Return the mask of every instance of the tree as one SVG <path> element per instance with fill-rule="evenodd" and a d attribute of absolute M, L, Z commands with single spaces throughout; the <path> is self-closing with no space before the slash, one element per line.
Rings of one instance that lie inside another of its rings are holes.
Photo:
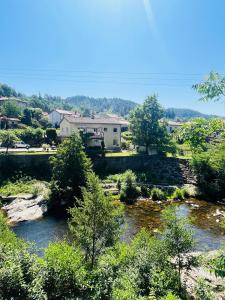
<path fill-rule="evenodd" d="M 16 103 L 15 101 L 7 101 L 3 104 L 2 109 L 2 114 L 7 116 L 8 117 L 19 117 L 21 113 L 21 111 L 19 107 Z"/>
<path fill-rule="evenodd" d="M 75 197 L 81 197 L 81 187 L 86 185 L 88 173 L 92 171 L 91 163 L 90 159 L 86 156 L 82 142 L 78 132 L 76 132 L 69 138 L 64 141 L 58 150 L 56 155 L 51 159 L 52 170 L 51 189 L 51 205 L 54 207 L 61 206 L 68 207 L 74 205 L 75 201 Z"/>
<path fill-rule="evenodd" d="M 16 89 L 14 89 L 9 86 L 5 84 L 1 84 L 0 82 L 0 97 L 17 97 L 18 95 L 16 91 L 14 90 Z"/>
<path fill-rule="evenodd" d="M 13 145 L 17 140 L 18 142 L 18 138 L 17 137 L 12 131 L 8 130 L 0 130 L 0 141 L 2 144 L 2 145 L 6 147 L 6 153 L 8 153 L 8 151 L 9 147 Z"/>
<path fill-rule="evenodd" d="M 66 299 L 87 299 L 84 295 L 87 289 L 88 284 L 87 279 L 87 272 L 85 268 L 85 263 L 80 249 L 75 248 L 66 243 L 62 241 L 57 243 L 50 244 L 45 251 L 44 259 L 46 263 L 46 267 L 44 287 L 47 295 L 47 299 L 57 300 Z"/>
<path fill-rule="evenodd" d="M 224 103 L 225 101 L 225 76 L 221 76 L 221 75 L 215 72 L 210 72 L 205 81 L 199 84 L 197 84 L 193 85 L 193 87 L 196 91 L 202 95 L 201 101 L 203 101 L 207 102 L 211 100 L 216 101 L 220 101 L 221 99 Z"/>
<path fill-rule="evenodd" d="M 217 144 L 209 146 L 209 150 L 198 153 L 193 156 L 192 164 L 194 171 L 196 175 L 198 186 L 200 193 L 207 199 L 211 199 L 220 200 L 225 197 L 225 140 L 221 139 Z"/>
<path fill-rule="evenodd" d="M 121 208 L 114 205 L 109 197 L 105 196 L 104 192 L 101 186 L 100 181 L 94 173 L 90 173 L 88 177 L 87 186 L 82 188 L 82 198 L 78 202 L 79 206 L 70 209 L 71 219 L 70 224 L 70 228 L 75 240 L 85 252 L 86 261 L 90 263 L 92 269 L 96 263 L 98 258 L 104 251 L 108 247 L 113 246 L 118 239 L 123 219 L 123 216 Z"/>
<path fill-rule="evenodd" d="M 189 269 L 193 262 L 193 258 L 190 254 L 194 247 L 194 240 L 192 232 L 187 226 L 187 220 L 179 216 L 178 216 L 176 207 L 174 206 L 168 208 L 163 211 L 163 218 L 165 229 L 162 235 L 162 238 L 165 243 L 168 253 L 174 261 L 175 266 L 178 271 L 180 281 L 179 284 L 181 290 L 181 271 L 184 269 Z"/>
<path fill-rule="evenodd" d="M 133 135 L 133 140 L 136 145 L 142 146 L 146 146 L 146 153 L 148 153 L 149 146 L 159 147 L 161 148 L 168 145 L 169 141 L 167 133 L 165 127 L 160 125 L 159 121 L 163 116 L 163 110 L 159 104 L 156 95 L 149 97 L 145 100 L 144 104 L 139 106 L 132 111 L 131 112 L 129 117 L 130 125 L 130 129 Z"/>
<path fill-rule="evenodd" d="M 25 108 L 23 112 L 23 115 L 21 119 L 21 122 L 29 126 L 33 125 L 32 124 L 32 113 L 31 109 L 27 108 Z"/>
<path fill-rule="evenodd" d="M 175 135 L 178 142 L 188 144 L 191 148 L 193 152 L 205 151 L 208 147 L 208 143 L 211 142 L 215 141 L 225 130 L 225 121 L 220 119 L 214 119 L 208 120 L 200 118 L 196 118 L 198 119 L 194 119 L 189 122 L 182 125 L 178 130 Z"/>
<path fill-rule="evenodd" d="M 46 136 L 49 143 L 52 144 L 53 142 L 56 143 L 57 139 L 57 132 L 55 128 L 47 128 L 46 131 Z"/>

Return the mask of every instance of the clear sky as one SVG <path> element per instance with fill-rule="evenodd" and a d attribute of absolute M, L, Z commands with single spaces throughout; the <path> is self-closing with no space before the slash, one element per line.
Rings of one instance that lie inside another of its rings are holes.
<path fill-rule="evenodd" d="M 29 94 L 40 92 L 63 96 L 80 95 L 85 95 L 97 97 L 119 97 L 136 101 L 141 103 L 147 95 L 157 93 L 160 101 L 165 107 L 176 107 L 196 109 L 206 113 L 225 115 L 225 105 L 216 103 L 206 104 L 197 102 L 199 97 L 191 88 L 192 84 L 199 82 L 211 69 L 225 74 L 225 0 L 219 0 L 1 0 L 0 35 L 1 39 L 0 48 L 0 82 L 8 83 L 20 91 Z"/>

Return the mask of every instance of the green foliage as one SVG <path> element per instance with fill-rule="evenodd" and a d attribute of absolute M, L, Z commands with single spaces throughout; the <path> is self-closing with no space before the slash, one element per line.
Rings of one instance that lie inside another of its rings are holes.
<path fill-rule="evenodd" d="M 57 133 L 55 128 L 48 128 L 47 127 L 46 132 L 47 139 L 50 144 L 58 142 L 57 141 Z"/>
<path fill-rule="evenodd" d="M 225 198 L 225 140 L 223 139 L 217 144 L 210 147 L 208 151 L 197 154 L 193 157 L 192 165 L 196 174 L 197 178 L 198 185 L 200 193 L 207 199 L 211 199 L 219 200 Z"/>
<path fill-rule="evenodd" d="M 220 119 L 216 119 L 208 120 L 202 119 L 198 118 L 200 119 L 195 119 L 189 122 L 184 124 L 177 132 L 176 134 L 176 138 L 179 143 L 184 143 L 188 144 L 191 148 L 193 152 L 205 151 L 208 147 L 208 143 L 216 140 L 220 134 L 222 134 L 225 130 L 225 121 Z"/>
<path fill-rule="evenodd" d="M 82 111 L 89 110 L 89 112 L 95 113 L 102 112 L 110 112 L 114 114 L 117 114 L 124 117 L 128 115 L 129 113 L 137 104 L 131 101 L 117 98 L 97 98 L 82 96 L 73 96 L 75 97 L 70 97 L 65 100 L 72 106 L 78 108 Z"/>
<path fill-rule="evenodd" d="M 166 200 L 166 194 L 160 189 L 155 187 L 155 189 L 154 187 L 151 191 L 151 195 L 150 193 L 151 196 L 151 199 L 154 200 Z"/>
<path fill-rule="evenodd" d="M 1 84 L 0 82 L 0 97 L 17 97 L 18 95 L 18 93 L 11 87 L 5 84 Z"/>
<path fill-rule="evenodd" d="M 32 146 L 41 146 L 42 143 L 44 138 L 44 131 L 40 128 L 35 129 L 30 127 L 27 128 L 23 130 L 17 131 L 18 133 L 18 137 L 23 141 L 28 144 Z"/>
<path fill-rule="evenodd" d="M 87 186 L 82 188 L 82 200 L 77 201 L 80 206 L 70 209 L 71 219 L 70 224 L 70 228 L 75 240 L 85 252 L 86 261 L 89 262 L 92 268 L 96 263 L 98 258 L 104 251 L 107 247 L 113 246 L 119 237 L 120 229 L 123 220 L 123 216 L 121 208 L 115 206 L 109 197 L 105 196 L 99 180 L 93 173 L 90 173 L 88 177 Z"/>
<path fill-rule="evenodd" d="M 175 190 L 169 198 L 173 200 L 183 200 L 187 198 L 188 196 L 188 195 L 187 191 L 183 188 L 176 188 Z"/>
<path fill-rule="evenodd" d="M 160 299 L 161 300 L 180 300 L 182 299 L 170 292 L 168 295 Z M 203 297 L 202 300 L 204 299 Z"/>
<path fill-rule="evenodd" d="M 207 102 L 212 100 L 215 101 L 219 101 L 224 98 L 225 94 L 225 77 L 215 72 L 210 72 L 205 81 L 199 84 L 194 85 L 193 87 L 198 93 L 202 95 L 202 98 L 199 100 Z"/>
<path fill-rule="evenodd" d="M 6 147 L 6 152 L 8 152 L 8 148 L 13 145 L 17 140 L 18 142 L 18 140 L 17 136 L 12 132 L 14 131 L 6 130 L 0 130 L 0 143 L 4 146 Z"/>
<path fill-rule="evenodd" d="M 216 276 L 220 277 L 225 278 L 225 254 L 224 249 L 221 254 L 218 254 L 220 255 L 216 257 L 211 260 L 210 263 L 211 267 L 214 272 Z"/>
<path fill-rule="evenodd" d="M 172 206 L 173 207 L 166 208 L 163 212 L 162 218 L 163 218 L 165 229 L 162 236 L 164 242 L 168 252 L 168 255 L 174 259 L 174 263 L 177 270 L 181 279 L 181 274 L 182 269 L 189 269 L 193 262 L 193 258 L 189 253 L 193 250 L 194 246 L 194 240 L 192 231 L 187 226 L 187 220 L 186 220 L 178 215 L 176 207 Z M 180 290 L 181 288 L 181 280 L 180 281 Z"/>
<path fill-rule="evenodd" d="M 204 299 L 205 300 L 216 300 L 215 296 L 211 288 L 204 279 L 200 278 L 199 278 L 195 287 L 195 298 L 196 300 L 200 300 Z"/>
<path fill-rule="evenodd" d="M 9 101 L 4 102 L 3 106 L 2 107 L 2 114 L 8 117 L 12 117 L 17 118 L 21 115 L 21 110 L 18 105 L 17 105 L 15 101 L 11 100 Z"/>
<path fill-rule="evenodd" d="M 133 141 L 135 145 L 141 146 L 145 146 L 147 154 L 149 147 L 156 147 L 161 151 L 165 150 L 169 143 L 169 138 L 165 127 L 160 125 L 159 121 L 163 116 L 163 110 L 159 104 L 156 95 L 149 97 L 145 100 L 144 104 L 139 106 L 132 111 L 131 112 L 129 117 L 130 125 L 130 129 L 132 133 L 133 137 Z"/>
<path fill-rule="evenodd" d="M 16 195 L 26 193 L 32 194 L 36 195 L 41 193 L 44 192 L 46 185 L 46 183 L 38 181 L 39 180 L 32 179 L 28 177 L 24 177 L 14 182 L 10 181 L 4 182 L 2 186 L 0 188 L 0 195 L 8 196 L 12 195 Z"/>
<path fill-rule="evenodd" d="M 137 180 L 136 176 L 131 170 L 127 170 L 121 177 L 120 181 L 118 182 L 120 186 L 120 200 L 129 204 L 133 203 L 135 200 L 140 194 L 140 190 L 137 186 L 136 180 Z"/>
<path fill-rule="evenodd" d="M 84 299 L 87 288 L 88 288 L 87 273 L 83 256 L 80 250 L 69 245 L 65 242 L 58 242 L 60 243 L 50 244 L 49 246 L 45 251 L 44 259 L 45 261 L 45 275 L 44 288 L 47 294 L 47 299 L 57 300 L 64 299 Z"/>
<path fill-rule="evenodd" d="M 81 187 L 86 185 L 88 174 L 92 171 L 90 159 L 86 155 L 83 148 L 82 141 L 78 133 L 74 133 L 71 137 L 65 140 L 58 149 L 57 154 L 51 158 L 52 169 L 51 190 L 50 200 L 53 207 L 63 206 L 68 207 L 74 205 L 75 201 L 75 197 L 81 197 Z"/>

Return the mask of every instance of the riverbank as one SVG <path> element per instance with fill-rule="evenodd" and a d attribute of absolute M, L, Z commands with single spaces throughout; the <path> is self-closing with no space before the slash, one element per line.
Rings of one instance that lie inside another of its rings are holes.
<path fill-rule="evenodd" d="M 22 179 L 15 182 L 16 183 L 9 182 L 0 188 L 0 197 L 1 209 L 6 213 L 9 224 L 16 224 L 20 222 L 36 220 L 42 218 L 48 209 L 47 202 L 48 204 L 48 198 L 49 188 L 47 182 L 42 182 L 35 180 L 29 180 Z"/>

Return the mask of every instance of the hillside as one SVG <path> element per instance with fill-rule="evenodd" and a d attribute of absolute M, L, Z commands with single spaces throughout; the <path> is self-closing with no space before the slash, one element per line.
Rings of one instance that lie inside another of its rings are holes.
<path fill-rule="evenodd" d="M 37 95 L 27 96 L 23 94 L 18 92 L 11 87 L 5 84 L 0 84 L 0 97 L 16 97 L 25 100 L 29 102 L 31 107 L 40 108 L 44 111 L 49 112 L 55 108 L 59 108 L 67 110 L 76 110 L 80 111 L 84 115 L 89 115 L 93 113 L 107 112 L 119 115 L 124 117 L 128 116 L 130 111 L 135 108 L 138 104 L 130 100 L 126 100 L 119 98 L 97 98 L 85 96 L 74 96 L 63 99 L 63 98 L 58 96 L 44 95 Z M 213 115 L 207 115 L 191 109 L 175 108 L 169 108 L 165 110 L 165 117 L 169 119 L 176 119 L 187 120 L 199 117 L 208 119 L 211 118 L 220 117 Z"/>
<path fill-rule="evenodd" d="M 176 118 L 183 120 L 188 120 L 194 118 L 203 118 L 207 119 L 214 118 L 221 118 L 221 117 L 214 115 L 203 114 L 203 113 L 191 109 L 175 108 L 169 108 L 165 110 L 165 117 L 169 119 L 178 119 Z"/>
<path fill-rule="evenodd" d="M 132 109 L 138 105 L 136 103 L 129 100 L 125 100 L 118 98 L 97 98 L 82 96 L 74 96 L 66 99 L 66 102 L 71 106 L 79 109 L 83 111 L 85 110 L 85 109 L 95 113 L 104 112 L 109 112 L 120 115 L 121 116 L 127 116 Z"/>

